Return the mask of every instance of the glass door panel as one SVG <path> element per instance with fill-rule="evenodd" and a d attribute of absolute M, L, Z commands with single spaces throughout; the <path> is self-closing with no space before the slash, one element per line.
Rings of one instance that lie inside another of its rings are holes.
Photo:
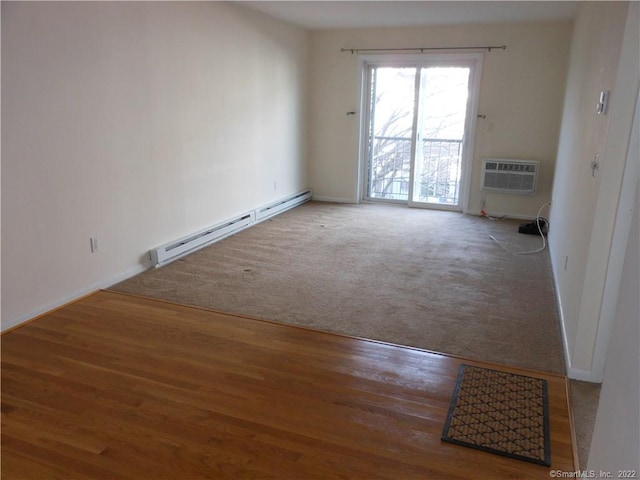
<path fill-rule="evenodd" d="M 367 194 L 367 198 L 407 202 L 409 198 L 412 158 L 416 71 L 416 67 L 400 68 L 371 66 L 369 71 L 370 93 L 369 104 Z"/>
<path fill-rule="evenodd" d="M 466 67 L 426 67 L 420 69 L 420 85 L 416 134 L 417 138 L 412 180 L 411 203 L 437 205 L 455 207 L 459 205 L 461 183 L 463 143 L 466 127 L 470 69 Z"/>

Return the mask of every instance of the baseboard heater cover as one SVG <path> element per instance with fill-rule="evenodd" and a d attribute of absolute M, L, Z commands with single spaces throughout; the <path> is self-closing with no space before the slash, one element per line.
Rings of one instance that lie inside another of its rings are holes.
<path fill-rule="evenodd" d="M 150 250 L 150 256 L 152 265 L 158 267 L 203 247 L 222 239 L 229 235 L 249 226 L 253 223 L 252 214 L 248 213 L 226 221 L 160 247 Z"/>
<path fill-rule="evenodd" d="M 261 221 L 283 212 L 308 201 L 311 200 L 312 196 L 311 191 L 309 190 L 291 196 L 263 207 L 259 209 L 255 210 L 256 221 Z"/>
<path fill-rule="evenodd" d="M 264 220 L 308 201 L 312 198 L 311 190 L 307 190 L 238 216 L 179 239 L 159 247 L 150 250 L 149 254 L 152 266 L 159 267 L 231 235 L 260 221 Z"/>

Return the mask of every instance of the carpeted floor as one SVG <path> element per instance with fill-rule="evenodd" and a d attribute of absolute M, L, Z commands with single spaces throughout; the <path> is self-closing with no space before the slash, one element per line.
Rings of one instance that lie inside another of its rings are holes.
<path fill-rule="evenodd" d="M 588 461 L 589 451 L 593 434 L 601 387 L 601 384 L 597 384 L 586 382 L 570 380 L 570 389 L 571 393 L 570 398 L 573 414 L 578 456 L 581 469 L 586 470 Z"/>
<path fill-rule="evenodd" d="M 484 361 L 555 373 L 564 373 L 562 346 L 547 252 L 534 255 L 514 256 L 506 252 L 490 239 L 491 234 L 516 251 L 536 249 L 541 245 L 541 237 L 517 234 L 518 222 L 489 220 L 457 213 L 374 204 L 344 205 L 310 202 L 159 269 L 150 270 L 115 286 L 115 290 L 334 332 L 431 350 Z"/>
<path fill-rule="evenodd" d="M 488 237 L 492 235 L 513 251 L 535 250 L 541 246 L 541 237 L 517 234 L 518 221 L 494 221 L 456 213 L 378 204 L 347 205 L 310 202 L 237 234 L 164 267 L 148 271 L 112 287 L 113 290 L 324 330 L 416 347 L 484 361 L 549 372 L 565 374 L 563 351 L 547 250 L 535 255 L 514 256 L 506 252 Z M 600 386 L 571 381 L 580 465 L 585 469 Z"/>

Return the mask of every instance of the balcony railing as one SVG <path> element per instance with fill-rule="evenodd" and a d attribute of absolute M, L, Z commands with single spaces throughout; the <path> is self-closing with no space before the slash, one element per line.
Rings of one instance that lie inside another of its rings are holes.
<path fill-rule="evenodd" d="M 461 166 L 462 140 L 452 139 L 422 139 L 422 148 L 416 152 L 415 182 L 413 192 L 413 201 L 454 205 L 458 204 Z M 373 140 L 369 179 L 369 196 L 372 198 L 408 200 L 411 164 L 411 138 L 376 136 Z"/>

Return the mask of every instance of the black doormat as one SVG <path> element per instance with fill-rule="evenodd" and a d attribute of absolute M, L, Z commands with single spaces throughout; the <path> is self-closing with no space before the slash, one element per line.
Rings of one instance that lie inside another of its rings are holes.
<path fill-rule="evenodd" d="M 461 365 L 442 436 L 443 441 L 546 466 L 551 464 L 550 451 L 547 388 L 546 380 L 477 367 L 464 364 Z"/>

